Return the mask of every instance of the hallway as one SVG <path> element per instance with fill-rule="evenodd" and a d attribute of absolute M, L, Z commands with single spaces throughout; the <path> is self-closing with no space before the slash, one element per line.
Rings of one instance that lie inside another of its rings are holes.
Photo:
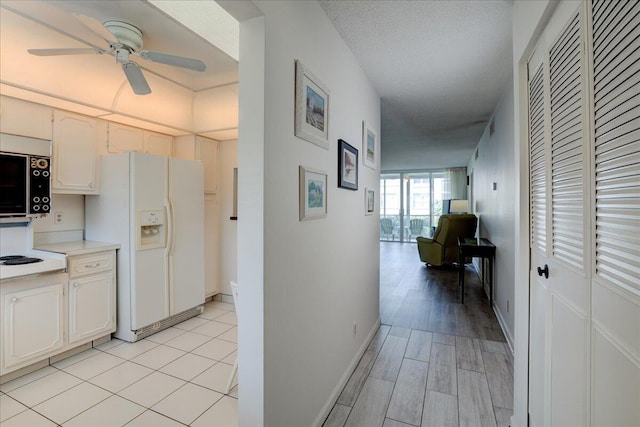
<path fill-rule="evenodd" d="M 465 277 L 465 305 L 460 305 L 456 270 L 427 269 L 418 258 L 415 244 L 382 243 L 380 254 L 380 312 L 382 325 L 364 354 L 325 422 L 324 427 L 345 426 L 377 426 L 392 427 L 425 426 L 508 426 L 513 406 L 513 357 L 475 272 L 468 265 Z"/>

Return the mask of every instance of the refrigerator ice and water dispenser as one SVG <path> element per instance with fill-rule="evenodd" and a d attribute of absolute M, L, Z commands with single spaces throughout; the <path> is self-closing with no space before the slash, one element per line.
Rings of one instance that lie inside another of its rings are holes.
<path fill-rule="evenodd" d="M 138 241 L 138 250 L 166 247 L 166 223 L 164 210 L 139 211 L 138 231 L 137 229 Z"/>

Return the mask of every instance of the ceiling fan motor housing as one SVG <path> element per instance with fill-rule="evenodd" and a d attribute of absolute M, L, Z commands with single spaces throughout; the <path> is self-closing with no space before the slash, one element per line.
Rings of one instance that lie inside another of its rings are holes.
<path fill-rule="evenodd" d="M 142 32 L 137 28 L 127 23 L 119 21 L 106 21 L 103 25 L 113 34 L 124 47 L 126 47 L 132 51 L 137 51 L 142 48 Z"/>

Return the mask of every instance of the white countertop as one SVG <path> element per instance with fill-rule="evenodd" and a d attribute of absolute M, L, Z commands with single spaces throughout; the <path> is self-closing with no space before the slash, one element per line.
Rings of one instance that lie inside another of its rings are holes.
<path fill-rule="evenodd" d="M 64 254 L 68 256 L 73 256 L 86 254 L 103 251 L 119 249 L 121 244 L 82 240 L 80 241 L 76 241 L 46 244 L 37 246 L 37 250 Z"/>
<path fill-rule="evenodd" d="M 0 264 L 0 280 L 10 279 L 30 275 L 57 271 L 66 269 L 67 265 L 67 256 L 73 256 L 118 249 L 120 248 L 120 244 L 91 241 L 72 241 L 70 242 L 54 243 L 41 245 L 25 254 L 27 256 L 41 258 L 43 261 L 35 263 L 20 265 L 4 265 Z"/>
<path fill-rule="evenodd" d="M 17 265 L 4 265 L 0 264 L 0 280 L 2 280 L 37 274 L 57 271 L 66 269 L 66 255 L 58 254 L 34 250 L 26 253 L 25 255 L 31 257 L 35 257 L 43 259 L 43 261 L 31 264 Z"/>

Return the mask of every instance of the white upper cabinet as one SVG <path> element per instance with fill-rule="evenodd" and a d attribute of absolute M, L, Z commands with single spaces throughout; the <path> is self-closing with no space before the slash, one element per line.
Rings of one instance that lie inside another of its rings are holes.
<path fill-rule="evenodd" d="M 217 166 L 218 150 L 218 141 L 198 136 L 197 139 L 198 155 L 198 159 L 203 161 L 204 175 L 204 187 L 205 193 L 217 193 L 218 187 L 218 170 Z"/>
<path fill-rule="evenodd" d="M 152 154 L 170 157 L 172 154 L 173 137 L 168 135 L 161 134 L 148 131 L 143 131 L 144 143 L 144 152 Z"/>
<path fill-rule="evenodd" d="M 143 130 L 141 129 L 128 126 L 116 123 L 110 122 L 108 126 L 108 153 L 116 153 L 128 151 L 135 151 L 140 152 L 144 151 L 144 145 Z"/>
<path fill-rule="evenodd" d="M 117 123 L 110 122 L 108 126 L 108 142 L 107 149 L 109 153 L 116 153 L 130 151 L 142 152 L 169 157 L 172 153 L 173 136 L 157 133 Z"/>
<path fill-rule="evenodd" d="M 5 133 L 43 139 L 48 140 L 52 140 L 52 126 L 53 108 L 10 97 L 2 96 L 0 99 L 0 132 Z"/>
<path fill-rule="evenodd" d="M 97 167 L 97 152 L 98 128 L 96 119 L 86 116 L 60 110 L 54 111 L 52 171 L 53 172 L 52 187 L 53 193 L 74 194 L 99 194 Z"/>

